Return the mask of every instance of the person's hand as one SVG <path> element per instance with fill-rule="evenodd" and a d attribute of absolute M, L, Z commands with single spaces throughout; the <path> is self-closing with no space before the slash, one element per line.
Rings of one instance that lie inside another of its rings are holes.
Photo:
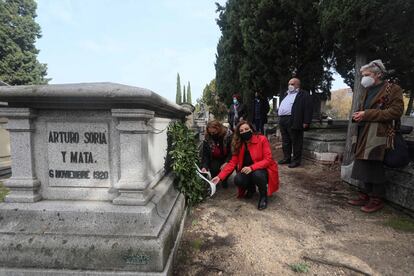
<path fill-rule="evenodd" d="M 211 181 L 212 182 L 216 185 L 221 181 L 219 177 L 218 176 L 214 177 Z"/>
<path fill-rule="evenodd" d="M 227 162 L 226 162 L 221 165 L 220 170 L 222 170 L 227 164 Z"/>
<path fill-rule="evenodd" d="M 208 171 L 206 168 L 202 168 L 201 171 L 202 172 L 204 173 Z"/>
<path fill-rule="evenodd" d="M 251 167 L 243 167 L 241 170 L 242 173 L 247 174 L 251 173 L 252 171 Z"/>
<path fill-rule="evenodd" d="M 309 124 L 303 124 L 303 128 L 305 129 L 309 128 Z"/>
<path fill-rule="evenodd" d="M 354 112 L 352 116 L 352 119 L 357 122 L 358 122 L 362 121 L 365 113 L 364 111 L 357 111 L 359 112 Z"/>

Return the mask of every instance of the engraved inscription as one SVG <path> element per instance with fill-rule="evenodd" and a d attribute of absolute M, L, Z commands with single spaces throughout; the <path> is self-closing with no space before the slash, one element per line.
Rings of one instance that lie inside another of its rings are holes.
<path fill-rule="evenodd" d="M 47 128 L 48 132 L 47 137 L 49 169 L 48 172 L 49 182 L 49 186 L 98 187 L 109 187 L 109 165 L 108 142 L 108 128 L 107 124 L 101 123 L 61 123 L 49 122 Z"/>

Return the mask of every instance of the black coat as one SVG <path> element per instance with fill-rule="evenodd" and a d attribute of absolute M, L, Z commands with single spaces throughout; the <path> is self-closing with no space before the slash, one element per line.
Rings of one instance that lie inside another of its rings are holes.
<path fill-rule="evenodd" d="M 268 101 L 267 100 L 267 99 L 260 98 L 260 118 L 256 118 L 255 105 L 255 103 L 256 99 L 253 99 L 252 104 L 252 121 L 254 122 L 255 119 L 260 119 L 264 122 L 262 123 L 267 123 L 267 115 L 270 109 L 270 106 Z"/>
<path fill-rule="evenodd" d="M 294 129 L 299 130 L 303 130 L 303 124 L 310 124 L 312 120 L 313 110 L 313 103 L 312 99 L 310 95 L 307 91 L 300 89 L 298 93 L 292 106 L 291 116 L 291 128 Z"/>

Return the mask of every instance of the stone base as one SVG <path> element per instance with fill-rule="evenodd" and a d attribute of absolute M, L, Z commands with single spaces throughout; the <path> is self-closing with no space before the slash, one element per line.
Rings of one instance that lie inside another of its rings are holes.
<path fill-rule="evenodd" d="M 385 172 L 388 180 L 388 184 L 386 187 L 386 196 L 388 200 L 402 207 L 414 212 L 414 164 L 412 161 L 409 165 L 403 168 L 396 169 L 386 168 Z"/>
<path fill-rule="evenodd" d="M 338 161 L 340 157 L 338 153 L 326 152 L 322 152 L 322 153 L 304 150 L 303 153 L 304 157 L 307 158 L 308 158 L 323 164 L 330 164 L 334 163 Z"/>
<path fill-rule="evenodd" d="M 175 248 L 179 240 L 184 218 L 185 206 L 184 197 L 173 188 L 171 175 L 162 179 L 154 188 L 156 194 L 146 206 L 126 206 L 114 205 L 109 202 L 75 201 L 42 201 L 30 204 L 12 203 L 6 203 L 0 204 L 0 270 L 0 275 L 141 275 L 137 273 L 154 273 L 152 275 L 164 275 L 171 274 L 171 266 Z"/>
<path fill-rule="evenodd" d="M 331 164 L 341 160 L 345 145 L 346 134 L 346 130 L 342 129 L 331 129 L 325 128 L 323 129 L 312 129 L 304 133 L 303 152 L 304 157 L 326 164 Z"/>
<path fill-rule="evenodd" d="M 414 212 L 414 164 L 412 161 L 409 165 L 403 168 L 396 169 L 386 168 L 385 169 L 386 176 L 388 181 L 386 185 L 386 199 L 391 202 L 412 212 Z M 349 164 L 351 165 L 345 166 L 341 166 L 341 179 L 345 182 L 353 186 L 358 187 L 358 182 L 360 181 L 351 178 L 353 163 Z"/>

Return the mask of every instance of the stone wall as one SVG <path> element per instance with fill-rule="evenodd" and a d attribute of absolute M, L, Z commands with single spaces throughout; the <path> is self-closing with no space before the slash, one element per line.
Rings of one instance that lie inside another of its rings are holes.
<path fill-rule="evenodd" d="M 5 118 L 0 118 L 0 178 L 5 178 L 9 176 L 11 172 L 10 150 L 10 143 L 9 134 L 5 127 L 7 123 L 7 119 Z"/>

